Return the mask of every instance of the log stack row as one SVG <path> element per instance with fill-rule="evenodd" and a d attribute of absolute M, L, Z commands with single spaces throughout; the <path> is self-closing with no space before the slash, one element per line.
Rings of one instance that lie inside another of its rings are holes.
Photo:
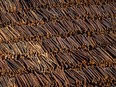
<path fill-rule="evenodd" d="M 116 4 L 115 0 L 0 0 L 0 87 L 115 87 L 116 85 Z"/>

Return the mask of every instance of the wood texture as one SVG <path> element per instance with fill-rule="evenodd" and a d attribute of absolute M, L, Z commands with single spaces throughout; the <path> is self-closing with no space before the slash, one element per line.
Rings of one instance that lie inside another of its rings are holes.
<path fill-rule="evenodd" d="M 0 0 L 0 87 L 115 87 L 116 85 L 116 4 L 115 0 Z"/>

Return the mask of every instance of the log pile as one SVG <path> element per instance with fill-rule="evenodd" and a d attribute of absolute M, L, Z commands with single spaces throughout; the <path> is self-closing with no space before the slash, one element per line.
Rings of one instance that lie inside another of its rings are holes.
<path fill-rule="evenodd" d="M 116 87 L 116 4 L 115 0 L 0 0 L 0 87 L 102 87 L 100 86 L 107 87 Z"/>

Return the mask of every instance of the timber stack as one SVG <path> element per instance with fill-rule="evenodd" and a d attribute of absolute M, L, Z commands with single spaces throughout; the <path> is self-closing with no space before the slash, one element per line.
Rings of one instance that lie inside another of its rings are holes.
<path fill-rule="evenodd" d="M 0 0 L 0 87 L 115 87 L 116 85 L 116 4 L 115 0 Z"/>

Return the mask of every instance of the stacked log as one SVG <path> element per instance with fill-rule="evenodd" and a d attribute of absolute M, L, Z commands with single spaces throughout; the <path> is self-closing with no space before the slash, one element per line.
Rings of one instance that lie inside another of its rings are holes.
<path fill-rule="evenodd" d="M 116 16 L 115 14 L 116 4 L 115 0 L 0 0 L 0 87 L 102 87 L 100 86 L 107 87 L 116 87 Z"/>

